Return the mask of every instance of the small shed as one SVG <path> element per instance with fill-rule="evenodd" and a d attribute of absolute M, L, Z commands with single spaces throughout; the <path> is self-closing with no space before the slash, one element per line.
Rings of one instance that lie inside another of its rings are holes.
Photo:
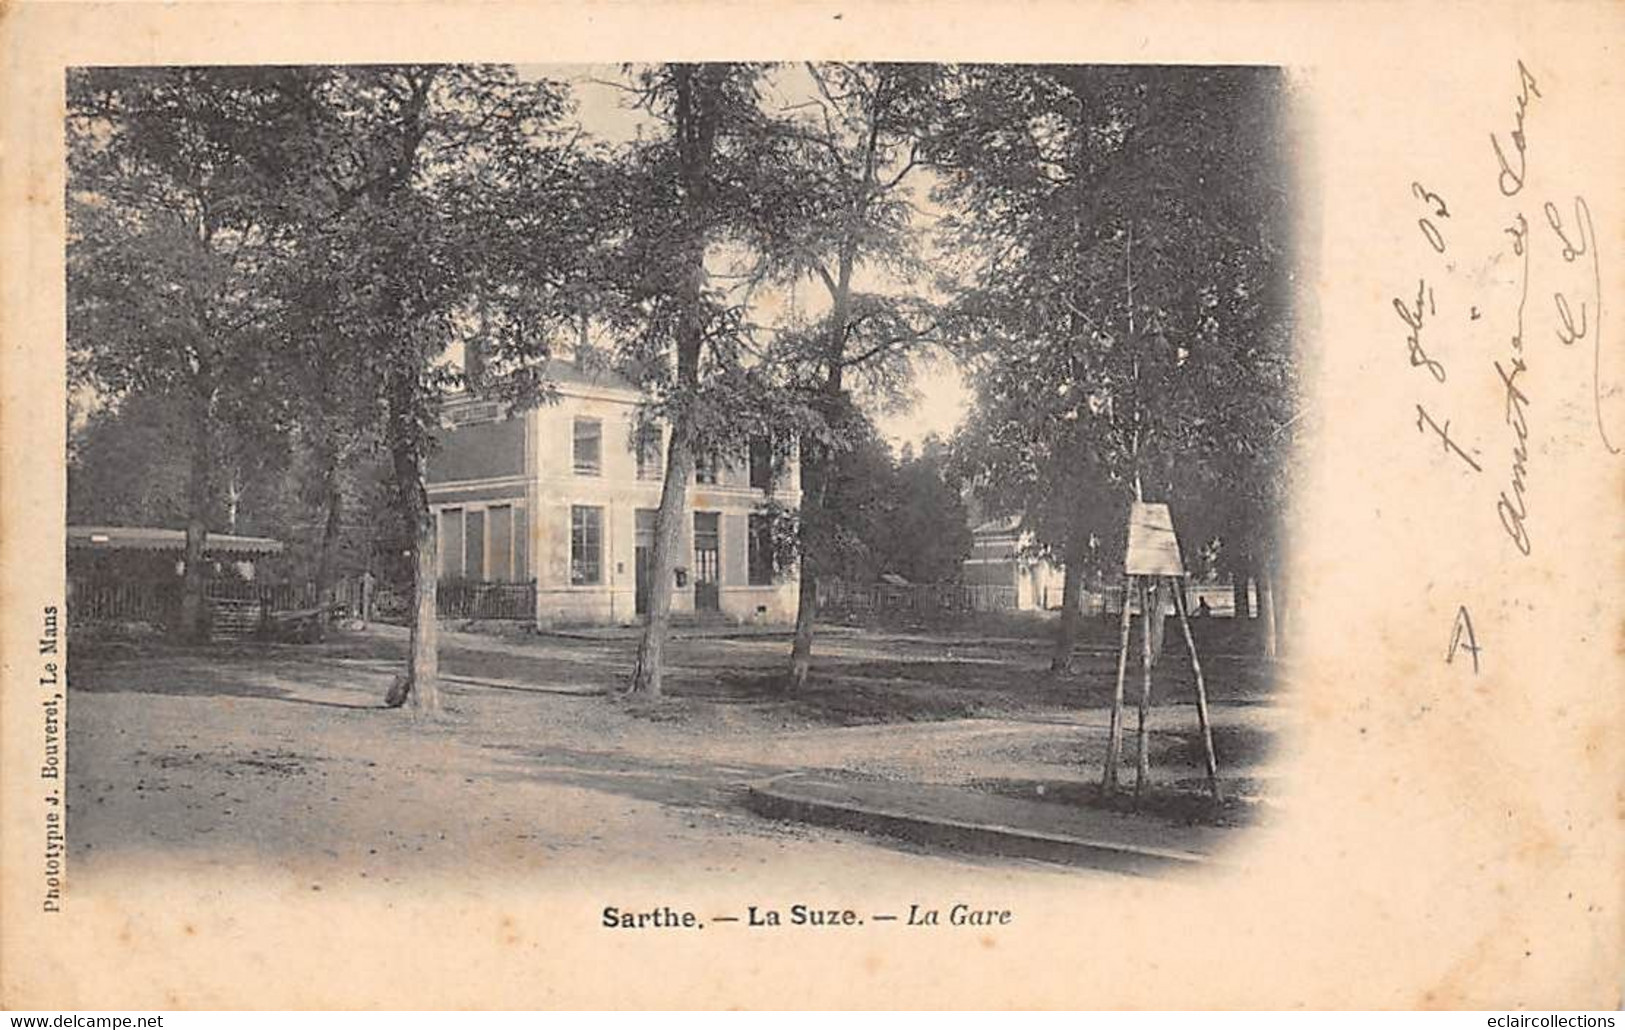
<path fill-rule="evenodd" d="M 67 526 L 68 615 L 71 622 L 142 622 L 168 625 L 178 605 L 186 542 L 185 530 L 151 527 L 93 526 Z M 211 533 L 205 537 L 205 558 L 210 564 L 210 601 L 217 611 L 216 627 L 224 633 L 242 629 L 259 618 L 257 593 L 248 588 L 255 577 L 255 562 L 284 553 L 286 545 L 272 538 Z"/>
<path fill-rule="evenodd" d="M 1014 591 L 1016 610 L 1057 608 L 1062 604 L 1063 571 L 1048 559 L 1032 555 L 1032 534 L 1020 531 L 1020 516 L 1008 516 L 982 523 L 974 528 L 972 552 L 962 565 L 962 578 L 969 585 L 1008 588 Z"/>

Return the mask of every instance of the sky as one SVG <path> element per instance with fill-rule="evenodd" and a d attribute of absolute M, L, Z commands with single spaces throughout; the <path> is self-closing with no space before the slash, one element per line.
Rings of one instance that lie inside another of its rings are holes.
<path fill-rule="evenodd" d="M 914 385 L 915 403 L 901 411 L 871 412 L 880 433 L 897 449 L 910 442 L 917 449 L 926 436 L 933 434 L 946 438 L 956 429 L 971 398 L 961 373 L 945 355 L 927 355 L 917 362 Z M 628 107 L 628 93 L 612 84 L 623 80 L 620 68 L 614 65 L 575 65 L 571 66 L 528 66 L 520 70 L 524 74 L 569 82 L 577 105 L 575 119 L 587 134 L 613 143 L 635 140 L 640 131 L 651 132 L 655 129 L 647 114 Z M 812 96 L 812 81 L 799 66 L 790 65 L 777 72 L 768 87 L 766 103 L 770 106 L 791 106 Z M 823 294 L 820 288 L 797 289 L 794 302 L 802 315 L 816 315 Z M 860 288 L 877 289 L 876 283 L 859 283 Z"/>
<path fill-rule="evenodd" d="M 959 370 L 950 359 L 942 358 L 916 369 L 915 385 L 917 396 L 915 403 L 905 411 L 877 416 L 875 420 L 879 433 L 898 450 L 905 443 L 912 443 L 916 450 L 927 436 L 934 434 L 945 439 L 951 436 L 963 418 L 971 399 L 971 394 Z"/>

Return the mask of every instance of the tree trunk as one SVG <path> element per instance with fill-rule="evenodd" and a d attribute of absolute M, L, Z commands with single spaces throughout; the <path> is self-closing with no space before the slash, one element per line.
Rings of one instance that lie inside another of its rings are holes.
<path fill-rule="evenodd" d="M 803 551 L 800 561 L 800 580 L 798 586 L 798 601 L 789 680 L 789 690 L 800 691 L 809 679 L 814 636 L 817 605 L 817 572 Z"/>
<path fill-rule="evenodd" d="M 426 517 L 420 520 L 418 537 L 415 543 L 414 582 L 415 611 L 410 635 L 409 684 L 414 717 L 436 718 L 441 712 L 441 700 L 438 688 L 438 624 L 437 597 L 438 555 L 436 526 L 433 517 L 426 512 Z"/>
<path fill-rule="evenodd" d="M 803 437 L 799 448 L 801 487 L 799 538 L 799 568 L 798 601 L 788 686 L 791 691 L 801 690 L 806 684 L 810 670 L 817 604 L 817 530 L 821 523 L 823 507 L 824 465 L 825 458 L 818 443 L 809 437 Z"/>
<path fill-rule="evenodd" d="M 1071 672 L 1072 658 L 1082 617 L 1081 612 L 1081 600 L 1085 576 L 1081 548 L 1074 547 L 1065 564 L 1061 613 L 1058 624 L 1056 641 L 1051 664 L 1051 671 L 1058 673 Z"/>
<path fill-rule="evenodd" d="M 1287 654 L 1290 648 L 1291 632 L 1292 627 L 1290 603 L 1292 595 L 1288 585 L 1283 580 L 1278 569 L 1272 573 L 1271 597 L 1271 605 L 1277 656 Z"/>
<path fill-rule="evenodd" d="M 693 418 L 687 406 L 695 402 L 698 395 L 698 367 L 702 338 L 701 307 L 704 277 L 703 247 L 698 240 L 685 258 L 688 271 L 679 301 L 682 309 L 677 330 L 679 408 L 674 416 L 660 504 L 656 517 L 655 542 L 649 569 L 649 608 L 628 693 L 658 698 L 663 692 L 664 644 L 669 633 L 671 601 L 683 520 L 687 517 L 687 487 L 694 473 Z"/>
<path fill-rule="evenodd" d="M 201 396 L 194 399 L 191 414 L 191 460 L 189 473 L 188 504 L 181 603 L 177 635 L 184 641 L 205 642 L 208 636 L 207 615 L 205 597 L 207 574 L 205 554 L 213 468 L 208 399 Z"/>
<path fill-rule="evenodd" d="M 325 460 L 324 481 L 324 494 L 326 514 L 315 577 L 315 603 L 322 610 L 316 622 L 316 636 L 319 641 L 325 637 L 330 601 L 328 594 L 332 587 L 334 559 L 342 526 L 342 513 L 343 497 L 336 454 L 329 452 Z"/>
<path fill-rule="evenodd" d="M 796 627 L 792 650 L 789 686 L 791 690 L 802 690 L 809 676 L 817 606 L 818 548 L 823 541 L 822 530 L 826 515 L 825 504 L 831 454 L 815 440 L 803 437 L 799 451 L 802 496 L 800 506 L 800 574 Z M 843 411 L 845 347 L 850 315 L 851 281 L 856 259 L 856 244 L 848 241 L 840 256 L 835 285 L 831 299 L 830 336 L 826 346 L 826 375 L 820 399 L 832 434 Z"/>
<path fill-rule="evenodd" d="M 686 490 L 694 469 L 694 416 L 690 406 L 698 402 L 699 362 L 705 331 L 704 297 L 711 169 L 720 118 L 720 98 L 727 70 L 720 66 L 672 65 L 674 81 L 673 136 L 678 145 L 686 237 L 682 240 L 677 263 L 682 278 L 677 293 L 675 412 L 660 505 L 657 513 L 655 548 L 651 556 L 649 610 L 628 693 L 656 697 L 662 693 L 664 643 L 669 631 L 671 594 L 682 520 L 687 517 Z"/>
<path fill-rule="evenodd" d="M 1250 619 L 1252 615 L 1249 587 L 1250 567 L 1244 563 L 1234 569 L 1232 590 L 1234 617 L 1238 619 Z"/>
<path fill-rule="evenodd" d="M 653 553 L 650 559 L 647 619 L 639 646 L 629 693 L 650 697 L 662 696 L 664 645 L 669 634 L 671 605 L 677 556 L 681 546 L 683 521 L 687 513 L 687 485 L 694 472 L 694 453 L 687 416 L 680 416 L 673 426 L 660 505 L 657 512 Z"/>
<path fill-rule="evenodd" d="M 1257 578 L 1260 616 L 1263 624 L 1263 648 L 1265 656 L 1274 659 L 1278 653 L 1278 646 L 1273 585 L 1273 577 L 1267 562 L 1260 562 Z"/>
<path fill-rule="evenodd" d="M 397 376 L 390 393 L 390 444 L 398 510 L 413 546 L 413 617 L 404 697 L 393 687 L 389 699 L 395 707 L 409 697 L 415 717 L 437 717 L 442 709 L 438 687 L 437 524 L 427 501 L 422 443 L 413 431 L 415 423 L 411 401 L 415 377 L 410 371 Z"/>
<path fill-rule="evenodd" d="M 1269 565 L 1270 589 L 1270 611 L 1269 615 L 1274 639 L 1274 654 L 1278 656 L 1286 653 L 1289 647 L 1290 631 L 1290 604 L 1292 595 L 1289 583 L 1284 581 L 1280 564 L 1273 559 Z"/>

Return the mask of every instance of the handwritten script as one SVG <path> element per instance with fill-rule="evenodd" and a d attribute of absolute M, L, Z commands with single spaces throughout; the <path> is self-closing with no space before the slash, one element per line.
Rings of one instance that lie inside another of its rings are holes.
<path fill-rule="evenodd" d="M 1554 384 L 1574 380 L 1577 360 L 1585 362 L 1597 438 L 1608 454 L 1620 454 L 1604 413 L 1602 256 L 1590 204 L 1583 195 L 1552 187 L 1548 196 L 1535 195 L 1549 182 L 1561 183 L 1564 169 L 1544 166 L 1540 148 L 1543 105 L 1551 103 L 1534 71 L 1521 59 L 1510 72 L 1506 120 L 1487 133 L 1486 162 L 1463 165 L 1461 182 L 1421 177 L 1408 179 L 1409 198 L 1416 213 L 1417 258 L 1390 303 L 1408 366 L 1421 374 L 1406 411 L 1433 450 L 1440 473 L 1458 476 L 1468 513 L 1482 512 L 1515 559 L 1534 555 L 1543 534 L 1539 449 L 1531 443 L 1545 413 L 1558 407 Z M 1450 627 L 1447 663 L 1466 650 L 1477 673 L 1482 651 L 1466 606 L 1461 605 Z M 1470 404 L 1488 389 L 1498 398 L 1499 426 L 1475 423 Z M 1487 254 L 1482 241 L 1486 222 L 1502 226 Z M 1495 273 L 1477 280 L 1462 270 L 1477 268 Z"/>

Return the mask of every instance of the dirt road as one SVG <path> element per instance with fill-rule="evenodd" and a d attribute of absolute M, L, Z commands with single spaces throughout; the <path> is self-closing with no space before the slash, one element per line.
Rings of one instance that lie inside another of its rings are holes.
<path fill-rule="evenodd" d="M 726 874 L 763 866 L 849 870 L 868 879 L 958 869 L 974 877 L 1064 875 L 1038 865 L 929 855 L 886 840 L 759 819 L 737 804 L 744 783 L 793 769 L 820 768 L 880 777 L 955 784 L 990 777 L 1043 780 L 1093 777 L 1104 729 L 1104 711 L 1043 708 L 1010 716 L 847 726 L 809 702 L 746 696 L 679 697 L 653 706 L 608 696 L 554 692 L 609 683 L 615 645 L 493 646 L 479 671 L 535 684 L 536 690 L 446 684 L 447 720 L 415 726 L 407 714 L 378 707 L 390 673 L 377 661 L 393 645 L 388 634 L 354 641 L 347 650 L 282 648 L 98 654 L 70 668 L 70 836 L 76 868 L 84 877 L 117 870 L 121 862 L 266 866 L 311 880 L 312 890 L 341 877 L 388 883 L 452 867 L 464 875 L 617 870 L 650 877 L 675 868 Z M 688 676 L 771 661 L 779 649 L 768 641 L 725 641 L 690 650 Z M 1257 705 L 1220 709 L 1221 725 L 1257 722 Z M 850 663 L 873 663 L 877 645 L 843 641 Z M 1163 708 L 1158 719 L 1179 726 L 1187 712 Z M 451 640 L 478 658 L 480 641 Z"/>

